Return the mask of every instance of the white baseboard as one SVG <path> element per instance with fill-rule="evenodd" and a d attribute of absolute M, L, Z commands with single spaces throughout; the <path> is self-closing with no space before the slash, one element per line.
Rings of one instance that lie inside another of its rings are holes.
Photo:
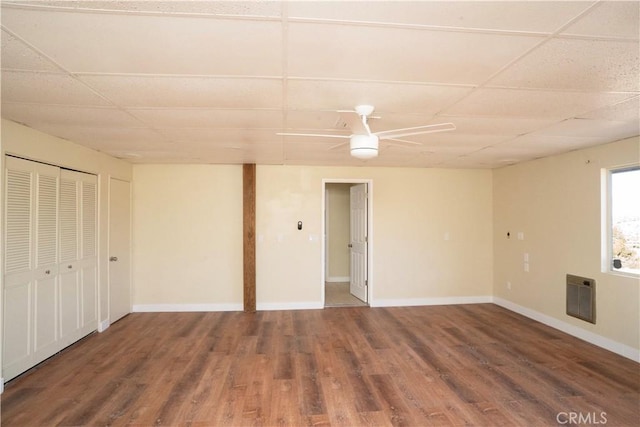
<path fill-rule="evenodd" d="M 257 303 L 257 310 L 260 311 L 288 310 L 294 310 L 317 309 L 323 309 L 324 305 L 320 302 L 295 302 L 291 303 Z"/>
<path fill-rule="evenodd" d="M 98 329 L 97 327 L 98 332 L 103 332 L 107 329 L 109 328 L 110 324 L 109 318 L 105 320 L 98 323 Z"/>
<path fill-rule="evenodd" d="M 4 390 L 4 379 L 2 378 L 0 378 L 0 394 L 2 394 Z"/>
<path fill-rule="evenodd" d="M 495 304 L 556 329 L 595 345 L 620 355 L 624 357 L 640 363 L 640 350 L 599 335 L 558 319 L 498 297 L 493 298 Z"/>
<path fill-rule="evenodd" d="M 227 303 L 225 304 L 143 304 L 133 305 L 132 310 L 134 312 L 209 312 L 232 311 L 243 311 L 243 305 L 236 303 Z"/>
<path fill-rule="evenodd" d="M 447 297 L 425 298 L 397 299 L 376 299 L 370 303 L 370 307 L 391 307 L 414 306 L 443 305 L 468 304 L 487 303 L 493 302 L 492 296 L 470 296 L 468 297 Z"/>
<path fill-rule="evenodd" d="M 334 277 L 329 277 L 325 279 L 326 282 L 331 283 L 341 283 L 350 282 L 350 277 L 348 276 L 332 276 Z"/>

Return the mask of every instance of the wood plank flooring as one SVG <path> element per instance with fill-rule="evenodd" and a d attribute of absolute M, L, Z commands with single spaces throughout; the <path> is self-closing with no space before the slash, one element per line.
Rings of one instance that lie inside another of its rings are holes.
<path fill-rule="evenodd" d="M 450 425 L 517 426 L 576 425 L 569 422 L 571 416 L 582 425 L 637 426 L 640 422 L 640 365 L 491 304 L 393 308 L 335 308 L 301 311 L 186 313 L 140 313 L 127 316 L 99 335 L 95 333 L 6 385 L 0 401 L 2 426 L 62 425 L 69 426 L 100 425 L 282 426 L 323 425 L 348 426 L 446 426 Z"/>

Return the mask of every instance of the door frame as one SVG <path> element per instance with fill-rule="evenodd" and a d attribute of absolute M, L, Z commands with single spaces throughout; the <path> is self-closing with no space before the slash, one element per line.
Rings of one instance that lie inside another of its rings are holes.
<path fill-rule="evenodd" d="M 373 225 L 373 179 L 345 178 L 323 178 L 321 192 L 322 196 L 321 211 L 322 218 L 321 225 L 321 240 L 322 244 L 321 257 L 321 282 L 320 286 L 321 296 L 321 300 L 323 308 L 325 304 L 325 290 L 327 253 L 326 236 L 326 224 L 327 184 L 335 183 L 354 184 L 367 184 L 368 197 L 367 198 L 367 235 L 368 239 L 367 256 L 367 278 L 368 282 L 367 293 L 367 302 L 368 306 L 374 306 L 373 293 L 374 284 L 373 267 L 374 240 Z"/>

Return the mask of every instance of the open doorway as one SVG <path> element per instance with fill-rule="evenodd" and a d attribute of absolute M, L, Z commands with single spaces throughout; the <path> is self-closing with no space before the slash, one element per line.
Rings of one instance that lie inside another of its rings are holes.
<path fill-rule="evenodd" d="M 365 306 L 370 303 L 370 289 L 371 285 L 369 263 L 371 246 L 370 225 L 370 183 L 366 181 L 332 181 L 326 180 L 324 184 L 324 269 L 323 273 L 324 295 L 324 307 Z"/>

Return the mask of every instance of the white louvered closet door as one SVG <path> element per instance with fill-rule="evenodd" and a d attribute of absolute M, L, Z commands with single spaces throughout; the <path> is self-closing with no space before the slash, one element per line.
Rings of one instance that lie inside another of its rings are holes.
<path fill-rule="evenodd" d="M 94 175 L 61 169 L 60 188 L 60 291 L 59 297 L 60 307 L 60 336 L 64 346 L 68 345 L 96 329 L 97 323 L 97 266 L 96 253 L 97 201 L 97 177 Z"/>
<path fill-rule="evenodd" d="M 3 375 L 5 380 L 11 379 L 81 338 L 97 328 L 97 176 L 61 169 L 57 167 L 7 156 L 5 164 L 6 190 L 5 208 L 6 214 L 4 250 L 5 258 L 3 329 Z"/>
<path fill-rule="evenodd" d="M 4 250 L 5 254 L 3 342 L 3 373 L 5 380 L 11 379 L 20 373 L 50 356 L 59 350 L 59 339 L 56 328 L 58 315 L 57 295 L 58 291 L 58 206 L 59 168 L 25 160 L 7 157 L 5 170 L 6 194 L 5 204 L 6 214 Z"/>

